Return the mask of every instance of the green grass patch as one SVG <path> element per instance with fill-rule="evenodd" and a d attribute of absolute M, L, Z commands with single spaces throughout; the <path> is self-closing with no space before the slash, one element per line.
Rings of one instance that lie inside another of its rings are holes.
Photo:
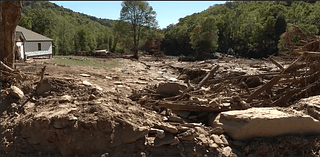
<path fill-rule="evenodd" d="M 73 66 L 89 66 L 101 68 L 112 68 L 119 67 L 121 66 L 121 62 L 112 60 L 102 60 L 104 59 L 99 60 L 91 58 L 80 56 L 54 56 L 51 62 L 54 63 L 62 65 Z"/>

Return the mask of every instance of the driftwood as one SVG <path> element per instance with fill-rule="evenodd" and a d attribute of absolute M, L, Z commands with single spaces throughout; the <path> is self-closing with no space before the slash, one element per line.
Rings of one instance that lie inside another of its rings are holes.
<path fill-rule="evenodd" d="M 1 69 L 4 70 L 11 72 L 15 71 L 14 70 L 5 64 L 1 61 L 0 60 L 1 65 Z"/>
<path fill-rule="evenodd" d="M 277 76 L 281 73 L 275 72 L 271 73 L 266 73 L 254 75 L 250 75 L 234 76 L 224 77 L 222 78 L 209 80 L 208 83 L 213 84 L 219 83 L 226 80 L 241 79 L 243 79 L 251 77 L 255 77 L 270 76 Z M 282 73 L 282 77 L 285 77 L 290 75 L 283 75 Z"/>
<path fill-rule="evenodd" d="M 284 69 L 284 67 L 279 63 L 272 58 L 272 57 L 273 56 L 269 57 L 269 60 L 273 63 L 278 67 L 281 69 L 282 72 Z"/>
<path fill-rule="evenodd" d="M 246 102 L 249 103 L 256 97 L 261 93 L 266 90 L 271 89 L 273 85 L 277 84 L 280 79 L 282 78 L 280 74 L 279 76 L 274 77 L 273 79 L 263 86 L 250 95 L 247 99 Z M 299 61 L 304 57 L 302 55 L 297 59 L 288 67 L 281 72 L 281 74 L 285 73 L 286 72 L 292 67 Z"/>
<path fill-rule="evenodd" d="M 200 82 L 197 86 L 197 89 L 200 89 L 209 79 L 210 78 L 214 75 L 214 73 L 218 70 L 220 66 L 218 65 L 214 67 L 212 67 L 212 68 L 207 74 Z"/>
<path fill-rule="evenodd" d="M 288 100 L 294 95 L 301 92 L 302 91 L 306 90 L 320 83 L 317 81 L 307 86 L 300 88 L 294 89 L 290 91 L 284 96 L 273 103 L 272 106 L 277 106 L 281 104 L 281 103 L 285 103 Z"/>

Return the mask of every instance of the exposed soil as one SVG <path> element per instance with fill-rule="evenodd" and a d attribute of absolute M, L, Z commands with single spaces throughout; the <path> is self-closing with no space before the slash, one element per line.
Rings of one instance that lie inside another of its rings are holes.
<path fill-rule="evenodd" d="M 16 84 L 25 94 L 25 98 L 17 99 L 10 95 L 7 89 L 1 89 L 1 156 L 320 156 L 320 135 L 308 136 L 285 136 L 270 138 L 262 138 L 245 141 L 236 141 L 227 136 L 220 128 L 214 128 L 208 125 L 209 117 L 218 113 L 216 112 L 174 112 L 169 109 L 141 101 L 135 101 L 131 96 L 138 91 L 147 88 L 151 89 L 163 81 L 173 81 L 184 83 L 186 75 L 195 84 L 210 70 L 213 64 L 219 64 L 222 70 L 218 71 L 216 78 L 224 76 L 238 76 L 243 74 L 254 75 L 266 72 L 280 72 L 279 68 L 270 62 L 261 60 L 236 58 L 229 58 L 215 59 L 197 62 L 179 62 L 177 57 L 162 57 L 142 56 L 139 61 L 121 58 L 95 58 L 99 60 L 116 60 L 122 63 L 122 67 L 113 69 L 103 68 L 67 66 L 52 64 L 50 60 L 40 59 L 17 64 L 17 69 L 28 74 L 28 79 L 21 84 Z M 36 94 L 37 82 L 41 77 L 35 74 L 45 65 L 46 66 L 43 84 L 48 83 L 51 89 L 41 94 Z M 266 76 L 265 80 L 244 80 L 249 88 L 255 88 L 271 79 Z M 159 138 L 158 132 L 151 132 L 150 128 L 164 130 L 165 138 Z M 283 66 L 292 63 L 291 58 L 278 60 Z M 221 139 L 221 143 L 214 140 L 216 136 Z M 85 85 L 83 81 L 87 81 L 93 85 Z M 86 74 L 91 75 L 87 77 L 79 74 Z M 192 114 L 197 118 L 191 120 Z M 184 123 L 178 123 L 181 119 Z M 184 117 L 184 113 L 189 115 Z"/>

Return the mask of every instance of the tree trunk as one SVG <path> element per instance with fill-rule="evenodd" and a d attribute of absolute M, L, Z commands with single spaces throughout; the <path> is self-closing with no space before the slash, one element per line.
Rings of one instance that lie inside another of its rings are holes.
<path fill-rule="evenodd" d="M 136 26 L 137 25 L 133 24 L 133 28 L 134 38 L 134 56 L 132 56 L 136 59 L 139 59 L 137 46 L 136 31 Z"/>
<path fill-rule="evenodd" d="M 1 61 L 3 62 L 10 67 L 13 68 L 14 58 L 15 37 L 15 30 L 20 20 L 22 11 L 22 2 L 20 1 L 1 1 Z"/>

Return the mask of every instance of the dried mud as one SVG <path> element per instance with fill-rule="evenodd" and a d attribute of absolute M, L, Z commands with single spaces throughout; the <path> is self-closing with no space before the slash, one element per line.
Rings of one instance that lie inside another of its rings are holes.
<path fill-rule="evenodd" d="M 203 76 L 211 69 L 212 64 L 219 64 L 223 70 L 219 71 L 216 79 L 223 78 L 227 76 L 233 77 L 245 74 L 252 75 L 259 74 L 264 71 L 273 72 L 279 72 L 278 68 L 273 64 L 267 61 L 231 58 L 219 59 L 190 63 L 178 62 L 178 58 L 155 58 L 151 56 L 142 56 L 140 62 L 117 58 L 111 58 L 122 63 L 122 67 L 113 69 L 86 67 L 71 67 L 52 64 L 45 60 L 35 60 L 34 62 L 21 64 L 18 68 L 23 72 L 31 73 L 23 84 L 15 84 L 25 93 L 25 98 L 19 100 L 11 96 L 6 89 L 1 89 L 1 156 L 320 156 L 320 136 L 284 136 L 272 138 L 262 138 L 243 141 L 234 141 L 224 133 L 223 129 L 218 127 L 214 128 L 209 125 L 209 120 L 216 116 L 218 112 L 199 112 L 195 111 L 189 112 L 174 111 L 143 100 L 139 97 L 131 97 L 138 91 L 147 89 L 154 90 L 156 85 L 163 81 L 175 80 L 184 84 L 186 74 L 191 79 L 191 83 L 199 82 Z M 51 90 L 38 95 L 36 93 L 39 76 L 33 75 L 41 69 L 43 65 L 47 66 L 43 82 L 48 82 L 51 86 Z M 243 81 L 251 88 L 256 88 L 272 78 L 265 76 L 263 80 L 247 79 Z M 298 110 L 304 110 L 303 103 L 292 107 Z M 281 64 L 285 65 L 289 64 L 291 60 L 281 60 Z M 319 110 L 310 109 L 305 111 L 319 113 Z M 82 81 L 89 81 L 92 85 L 84 85 Z M 91 75 L 89 77 L 81 77 L 83 73 Z M 163 135 L 160 130 L 164 131 L 164 139 L 159 137 Z M 97 60 L 107 60 L 110 58 L 100 58 Z M 202 96 L 203 99 L 209 99 L 209 96 Z M 315 114 L 314 117 L 319 120 L 319 115 Z M 158 95 L 148 95 L 154 98 Z M 229 95 L 233 92 L 231 87 Z"/>

